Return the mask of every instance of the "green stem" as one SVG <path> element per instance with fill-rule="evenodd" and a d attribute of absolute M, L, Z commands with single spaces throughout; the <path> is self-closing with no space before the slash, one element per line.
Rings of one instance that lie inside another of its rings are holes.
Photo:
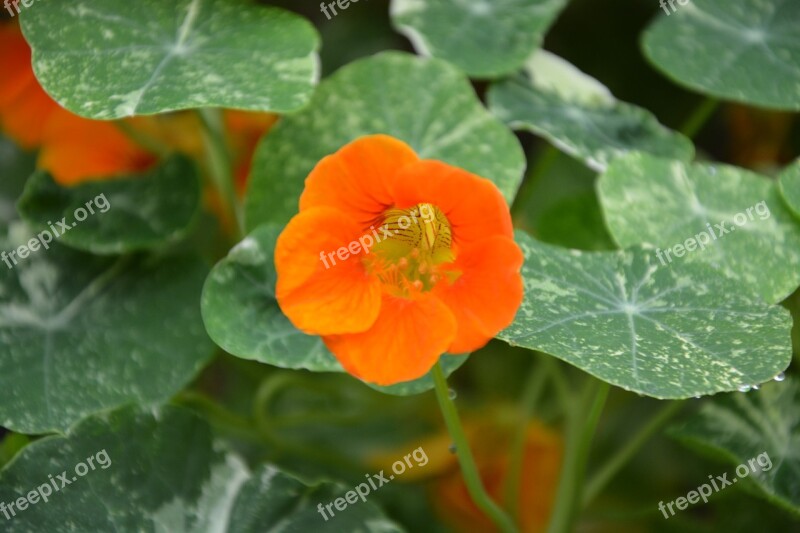
<path fill-rule="evenodd" d="M 202 412 L 212 425 L 228 431 L 248 440 L 260 442 L 264 441 L 259 433 L 254 430 L 253 422 L 244 417 L 230 411 L 209 397 L 199 392 L 190 390 L 186 390 L 181 392 L 174 398 L 173 402 L 190 408 L 193 407 Z"/>
<path fill-rule="evenodd" d="M 583 505 L 588 505 L 603 489 L 607 484 L 619 471 L 660 428 L 683 408 L 683 402 L 677 401 L 671 401 L 663 408 L 644 426 L 640 429 L 634 437 L 627 442 L 626 446 L 621 449 L 602 467 L 590 479 L 584 492 Z"/>
<path fill-rule="evenodd" d="M 686 121 L 680 130 L 685 136 L 691 139 L 695 137 L 701 130 L 717 109 L 720 103 L 719 100 L 709 97 L 704 100 Z"/>
<path fill-rule="evenodd" d="M 611 386 L 604 382 L 589 378 L 583 399 L 579 402 L 574 402 L 568 414 L 567 442 L 556 499 L 556 504 L 547 533 L 569 533 L 572 529 L 578 504 L 581 500 L 581 488 L 589 453 L 591 442 Z"/>
<path fill-rule="evenodd" d="M 437 399 L 447 428 L 456 448 L 456 452 L 468 492 L 475 503 L 504 533 L 515 533 L 517 529 L 509 517 L 487 494 L 480 478 L 477 467 L 471 452 L 455 406 L 450 396 L 445 376 L 438 362 L 432 369 Z"/>
<path fill-rule="evenodd" d="M 166 157 L 170 151 L 162 142 L 135 128 L 123 120 L 117 120 L 112 123 L 132 141 L 152 154 L 162 158 Z"/>
<path fill-rule="evenodd" d="M 211 176 L 229 214 L 237 227 L 238 237 L 242 237 L 244 233 L 244 224 L 241 209 L 234 185 L 233 166 L 227 145 L 223 118 L 220 109 L 204 108 L 197 110 L 203 127 L 203 136 L 206 147 Z"/>
<path fill-rule="evenodd" d="M 536 406 L 542 394 L 548 373 L 542 369 L 542 365 L 534 364 L 530 370 L 529 376 L 521 398 L 522 409 L 520 413 L 519 425 L 512 441 L 508 472 L 504 486 L 504 498 L 505 506 L 512 517 L 516 518 L 518 514 L 519 492 L 521 481 L 528 422 L 532 417 Z"/>

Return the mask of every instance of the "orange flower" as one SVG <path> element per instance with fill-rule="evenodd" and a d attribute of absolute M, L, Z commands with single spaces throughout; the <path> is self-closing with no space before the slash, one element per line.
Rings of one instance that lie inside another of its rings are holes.
<path fill-rule="evenodd" d="M 320 336 L 348 372 L 364 380 L 383 385 L 416 379 L 426 374 L 442 353 L 466 353 L 480 348 L 512 321 L 522 298 L 522 281 L 519 272 L 524 257 L 513 239 L 512 224 L 507 204 L 493 182 L 438 161 L 422 160 L 403 142 L 384 135 L 361 137 L 320 162 L 309 175 L 300 202 L 300 212 L 289 223 L 277 241 L 275 259 L 278 276 L 277 299 L 284 313 L 298 329 Z"/>
<path fill-rule="evenodd" d="M 0 24 L 0 48 L 3 52 L 3 81 L 0 85 L 0 129 L 26 149 L 32 149 L 41 144 L 47 122 L 51 115 L 62 109 L 40 87 L 31 67 L 31 52 L 17 24 Z"/>
<path fill-rule="evenodd" d="M 519 475 L 519 489 L 517 493 L 518 525 L 523 533 L 540 533 L 546 530 L 557 491 L 563 451 L 561 436 L 533 420 L 526 428 L 522 459 Z M 493 524 L 473 502 L 457 465 L 453 464 L 451 471 L 437 479 L 432 488 L 432 497 L 437 511 L 446 523 L 461 533 L 490 533 L 498 530 Z M 501 451 L 510 449 L 510 434 L 503 432 L 496 422 L 486 421 L 470 433 L 470 445 L 474 448 L 475 458 L 483 484 L 491 498 L 500 505 L 503 501 L 504 491 L 510 472 L 510 457 Z M 451 454 L 454 464 L 456 458 Z"/>
<path fill-rule="evenodd" d="M 142 171 L 155 162 L 156 158 L 127 138 L 113 123 L 91 120 L 77 116 L 64 109 L 43 90 L 33 73 L 30 49 L 16 24 L 0 24 L 0 47 L 4 52 L 4 80 L 0 87 L 0 129 L 26 149 L 42 148 L 37 165 L 51 172 L 57 181 L 66 185 L 76 184 L 86 178 L 99 178 Z"/>

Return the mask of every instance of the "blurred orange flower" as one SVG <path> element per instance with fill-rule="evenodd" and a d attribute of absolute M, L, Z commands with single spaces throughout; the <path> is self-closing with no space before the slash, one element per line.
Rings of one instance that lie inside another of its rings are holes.
<path fill-rule="evenodd" d="M 0 129 L 25 149 L 40 149 L 38 166 L 50 172 L 58 182 L 64 185 L 76 184 L 87 179 L 104 179 L 145 170 L 157 161 L 157 157 L 136 143 L 112 122 L 91 120 L 76 115 L 63 108 L 44 91 L 35 77 L 31 63 L 31 51 L 18 26 L 13 23 L 0 24 L 0 47 L 4 52 L 3 82 L 0 86 Z M 168 115 L 130 118 L 123 121 L 130 129 L 149 137 L 166 148 L 182 152 L 200 159 L 204 153 L 200 125 L 194 114 L 183 112 Z M 259 113 L 225 110 L 225 118 L 238 189 L 243 192 L 254 151 L 258 141 L 276 121 L 276 115 L 269 113 Z"/>
<path fill-rule="evenodd" d="M 519 474 L 520 485 L 514 492 L 518 499 L 516 504 L 519 511 L 518 523 L 522 533 L 540 533 L 546 529 L 555 499 L 560 473 L 563 450 L 561 437 L 538 422 L 532 422 L 526 428 L 521 468 Z M 451 469 L 435 481 L 432 490 L 433 502 L 442 518 L 459 533 L 490 533 L 498 529 L 472 501 L 457 464 L 455 455 L 451 454 Z M 490 497 L 499 504 L 503 503 L 504 489 L 510 473 L 510 456 L 506 452 L 510 447 L 510 434 L 501 432 L 494 421 L 487 420 L 469 428 L 469 438 L 482 481 Z"/>
<path fill-rule="evenodd" d="M 414 439 L 413 444 L 406 443 L 391 450 L 386 450 L 368 460 L 368 466 L 376 471 L 392 472 L 392 464 L 412 447 L 419 447 L 424 450 L 428 459 L 427 463 L 405 471 L 397 480 L 404 483 L 426 483 L 434 507 L 445 523 L 458 533 L 491 533 L 498 530 L 492 521 L 473 503 L 463 479 L 456 455 L 450 448 L 452 439 L 444 428 L 441 433 L 422 439 Z M 526 424 L 520 471 L 516 473 L 520 484 L 512 489 L 518 512 L 517 523 L 523 533 L 539 533 L 545 531 L 550 517 L 558 485 L 563 453 L 563 442 L 560 434 L 534 420 Z M 506 487 L 511 471 L 511 457 L 512 443 L 521 423 L 514 407 L 494 406 L 480 415 L 471 415 L 464 419 L 464 429 L 484 486 L 488 494 L 498 505 L 503 506 Z"/>
<path fill-rule="evenodd" d="M 57 181 L 66 185 L 74 184 L 88 177 L 99 178 L 140 171 L 145 169 L 156 161 L 155 157 L 129 139 L 111 123 L 86 119 L 70 113 L 49 97 L 35 78 L 31 64 L 31 51 L 16 24 L 0 24 L 0 47 L 4 52 L 4 76 L 7 81 L 0 85 L 0 129 L 24 148 L 29 149 L 41 148 L 38 166 L 51 172 Z"/>
<path fill-rule="evenodd" d="M 307 178 L 299 211 L 279 237 L 275 254 L 278 277 L 277 298 L 282 310 L 298 329 L 320 336 L 348 372 L 366 381 L 386 385 L 416 379 L 427 373 L 442 353 L 466 353 L 478 349 L 512 321 L 522 299 L 521 252 L 514 240 L 509 208 L 493 182 L 439 161 L 421 160 L 409 146 L 389 136 L 376 135 L 359 138 L 321 161 Z"/>

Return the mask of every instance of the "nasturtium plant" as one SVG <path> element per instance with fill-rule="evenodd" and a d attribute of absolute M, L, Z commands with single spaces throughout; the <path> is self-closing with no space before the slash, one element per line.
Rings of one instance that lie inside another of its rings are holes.
<path fill-rule="evenodd" d="M 81 531 L 221 533 L 289 532 L 572 533 L 579 531 L 796 531 L 800 523 L 797 359 L 800 347 L 800 165 L 800 15 L 800 0 L 664 0 L 636 3 L 610 0 L 178 0 L 13 0 L 0 7 L 0 532 Z M 694 488 L 744 465 L 735 487 L 700 501 Z"/>
<path fill-rule="evenodd" d="M 74 251 L 56 243 L 48 249 L 40 248 L 11 269 L 0 267 L 0 290 L 4 298 L 0 304 L 0 372 L 4 382 L 0 392 L 0 425 L 22 432 L 34 434 L 64 430 L 88 414 L 131 402 L 148 405 L 165 401 L 189 383 L 211 356 L 211 344 L 203 328 L 198 305 L 190 305 L 186 302 L 199 302 L 200 289 L 208 270 L 201 259 L 189 256 L 154 258 L 128 256 L 103 258 Z M 15 241 L 21 245 L 31 234 L 20 227 L 22 238 Z"/>
<path fill-rule="evenodd" d="M 703 405 L 700 410 L 680 424 L 670 429 L 670 434 L 690 446 L 719 457 L 729 464 L 735 465 L 755 463 L 748 478 L 755 483 L 760 493 L 783 508 L 800 515 L 800 487 L 797 482 L 800 471 L 800 416 L 797 410 L 800 394 L 797 382 L 781 373 L 775 376 L 775 382 L 764 385 L 761 389 L 742 394 L 725 395 Z"/>
<path fill-rule="evenodd" d="M 707 266 L 695 263 L 668 266 L 660 265 L 654 249 L 638 247 L 615 252 L 586 252 L 567 250 L 537 242 L 519 231 L 518 238 L 526 257 L 523 273 L 526 286 L 526 297 L 513 324 L 498 336 L 507 342 L 556 356 L 604 380 L 631 391 L 658 398 L 686 398 L 733 390 L 767 381 L 788 366 L 791 359 L 790 341 L 791 319 L 785 308 L 763 304 L 757 297 L 740 294 L 736 284 L 724 278 Z"/>
<path fill-rule="evenodd" d="M 197 172 L 191 160 L 179 155 L 166 160 L 149 174 L 116 178 L 109 182 L 91 181 L 72 187 L 58 185 L 47 172 L 39 171 L 31 177 L 18 204 L 18 208 L 24 220 L 38 232 L 54 227 L 61 233 L 59 242 L 75 248 L 99 254 L 117 254 L 162 246 L 178 240 L 186 234 L 199 212 L 201 191 Z M 75 212 L 82 209 L 84 220 L 75 220 Z M 65 219 L 67 230 L 54 225 Z"/>
<path fill-rule="evenodd" d="M 265 222 L 285 223 L 297 210 L 297 202 L 303 187 L 303 181 L 319 160 L 360 136 L 377 133 L 385 133 L 406 142 L 423 158 L 440 160 L 494 181 L 509 202 L 513 199 L 521 181 L 525 163 L 520 144 L 511 132 L 482 106 L 465 76 L 449 64 L 437 59 L 424 59 L 405 54 L 390 52 L 357 61 L 339 70 L 321 84 L 306 108 L 283 119 L 261 143 L 256 153 L 251 174 L 251 184 L 246 203 L 246 225 L 252 229 Z"/>
<path fill-rule="evenodd" d="M 662 159 L 644 154 L 631 154 L 612 163 L 598 181 L 598 189 L 606 221 L 613 237 L 623 248 L 644 242 L 657 247 L 660 263 L 673 267 L 682 262 L 701 262 L 711 265 L 771 303 L 779 302 L 791 294 L 800 284 L 800 223 L 785 206 L 774 181 L 744 169 L 711 163 L 686 164 L 679 161 Z"/>
<path fill-rule="evenodd" d="M 76 114 L 96 119 L 110 119 L 201 107 L 225 107 L 262 111 L 287 111 L 299 108 L 307 102 L 318 76 L 318 34 L 307 21 L 287 11 L 246 2 L 223 0 L 177 0 L 167 3 L 156 0 L 141 0 L 135 4 L 122 0 L 83 0 L 79 2 L 63 2 L 25 12 L 21 19 L 24 33 L 33 50 L 33 67 L 41 84 L 56 101 Z"/>
<path fill-rule="evenodd" d="M 602 172 L 614 157 L 634 151 L 641 151 L 667 158 L 691 160 L 695 148 L 687 138 L 662 126 L 649 111 L 617 100 L 606 87 L 561 58 L 544 50 L 538 50 L 528 59 L 522 72 L 492 85 L 488 97 L 490 108 L 495 115 L 515 129 L 525 129 L 542 136 L 565 152 L 583 161 L 592 169 Z"/>
<path fill-rule="evenodd" d="M 442 58 L 456 65 L 471 77 L 482 78 L 492 78 L 512 73 L 519 68 L 534 49 L 540 45 L 547 30 L 567 3 L 567 0 L 477 0 L 466 3 L 460 0 L 392 0 L 391 13 L 393 23 L 398 30 L 409 38 L 418 52 L 423 55 Z"/>
<path fill-rule="evenodd" d="M 716 97 L 768 108 L 800 111 L 800 71 L 797 67 L 800 39 L 797 23 L 800 18 L 800 3 L 783 0 L 743 0 L 734 4 L 726 0 L 694 0 L 683 5 L 675 12 L 660 16 L 645 33 L 642 41 L 644 52 L 653 64 L 677 82 L 697 91 Z"/>

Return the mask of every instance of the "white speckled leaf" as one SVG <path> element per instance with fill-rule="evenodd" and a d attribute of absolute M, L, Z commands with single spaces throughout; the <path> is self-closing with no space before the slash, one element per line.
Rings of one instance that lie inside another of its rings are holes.
<path fill-rule="evenodd" d="M 207 268 L 199 259 L 184 257 L 153 259 L 102 258 L 77 252 L 59 245 L 51 245 L 50 249 L 35 252 L 12 269 L 0 267 L 0 425 L 23 433 L 34 434 L 64 429 L 88 414 L 131 402 L 151 404 L 167 400 L 191 380 L 212 355 L 212 345 L 204 332 L 197 303 Z"/>
<path fill-rule="evenodd" d="M 670 429 L 670 434 L 689 445 L 720 456 L 732 465 L 747 464 L 750 471 L 748 479 L 754 482 L 764 496 L 772 502 L 795 513 L 800 514 L 800 422 L 800 389 L 795 381 L 788 379 L 784 382 L 767 384 L 760 390 L 747 393 L 734 393 L 716 398 L 704 404 L 699 411 L 680 425 Z M 755 459 L 755 473 L 749 468 L 751 459 Z"/>
<path fill-rule="evenodd" d="M 582 161 L 592 169 L 602 172 L 613 157 L 633 151 L 641 151 L 668 158 L 691 160 L 695 149 L 688 138 L 661 125 L 650 112 L 642 108 L 616 100 L 606 87 L 561 58 L 543 50 L 539 50 L 528 60 L 522 73 L 492 85 L 487 96 L 491 112 L 515 129 L 527 130 L 544 137 L 564 152 Z"/>
<path fill-rule="evenodd" d="M 614 161 L 598 181 L 599 194 L 610 233 L 623 248 L 640 243 L 648 243 L 662 249 L 662 261 L 668 265 L 686 262 L 703 262 L 711 265 L 740 283 L 740 287 L 748 287 L 770 303 L 782 301 L 800 285 L 800 224 L 785 206 L 773 181 L 743 169 L 724 165 L 700 164 L 687 165 L 681 162 L 660 159 L 643 154 L 632 154 Z M 708 236 L 699 238 L 710 241 L 703 249 L 691 244 L 695 249 L 677 257 L 667 250 L 678 244 L 685 248 L 687 239 L 693 239 L 703 231 Z"/>
<path fill-rule="evenodd" d="M 320 337 L 308 335 L 295 328 L 281 311 L 275 298 L 276 273 L 273 254 L 276 241 L 283 228 L 274 224 L 265 224 L 258 228 L 232 249 L 226 258 L 220 261 L 212 270 L 206 281 L 202 297 L 202 315 L 208 335 L 222 348 L 232 355 L 284 368 L 308 370 L 318 372 L 344 372 L 343 368 L 326 347 Z M 402 396 L 421 393 L 433 388 L 432 377 L 426 376 L 419 379 L 387 387 L 369 386 L 384 393 Z M 464 363 L 468 357 L 443 355 L 442 362 L 445 373 L 449 375 Z"/>
<path fill-rule="evenodd" d="M 326 523 L 317 512 L 316 503 L 329 501 L 344 492 L 330 484 L 309 486 L 267 464 L 250 473 L 244 462 L 214 441 L 207 423 L 184 409 L 171 407 L 148 411 L 129 407 L 86 419 L 69 431 L 66 436 L 47 437 L 29 445 L 0 472 L 0 502 L 12 502 L 54 479 L 57 487 L 45 503 L 41 498 L 8 520 L 2 515 L 3 531 L 10 533 L 28 533 L 48 531 L 147 531 L 157 533 L 252 533 L 268 531 L 301 531 L 379 533 L 400 533 L 400 529 L 389 521 L 372 502 L 361 502 Z M 77 464 L 83 464 L 86 469 L 84 476 L 76 475 Z M 56 478 L 66 470 L 68 486 Z"/>
<path fill-rule="evenodd" d="M 417 51 L 424 55 L 442 58 L 456 65 L 471 77 L 488 78 L 509 74 L 521 67 L 525 60 L 543 40 L 545 33 L 566 4 L 568 0 L 392 0 L 391 13 L 394 26 L 409 38 Z"/>
<path fill-rule="evenodd" d="M 282 228 L 276 225 L 263 225 L 253 232 L 231 250 L 227 257 L 219 262 L 212 270 L 205 283 L 202 299 L 202 314 L 206 329 L 211 338 L 228 353 L 246 359 L 250 359 L 284 368 L 342 372 L 342 367 L 324 345 L 319 337 L 304 334 L 293 326 L 281 311 L 275 298 L 275 286 L 277 278 L 273 257 L 275 243 Z"/>
<path fill-rule="evenodd" d="M 199 177 L 193 163 L 184 157 L 172 157 L 147 174 L 101 181 L 91 181 L 70 187 L 59 186 L 47 172 L 38 172 L 27 182 L 25 191 L 17 205 L 23 219 L 33 227 L 37 233 L 64 218 L 71 227 L 59 237 L 59 242 L 75 248 L 99 254 L 116 254 L 156 247 L 176 241 L 184 236 L 199 212 L 201 191 Z M 76 221 L 75 209 L 83 209 L 87 217 L 84 221 Z M 87 203 L 92 207 L 93 215 L 86 207 Z"/>
<path fill-rule="evenodd" d="M 791 360 L 791 316 L 780 306 L 768 306 L 756 298 L 738 291 L 736 283 L 724 278 L 705 265 L 688 263 L 671 267 L 662 267 L 651 249 L 637 247 L 626 251 L 606 252 L 579 252 L 540 243 L 519 231 L 516 238 L 526 257 L 522 272 L 525 283 L 525 298 L 513 324 L 497 336 L 511 344 L 551 354 L 611 384 L 655 398 L 684 398 L 734 390 L 743 384 L 754 384 L 768 380 L 787 367 Z"/>
<path fill-rule="evenodd" d="M 288 111 L 306 104 L 318 77 L 317 34 L 311 24 L 298 16 L 280 9 L 263 7 L 244 0 L 79 0 L 38 4 L 22 12 L 22 28 L 33 52 L 33 68 L 40 83 L 55 100 L 76 114 L 97 119 L 108 119 L 202 107 L 224 107 L 265 111 Z"/>
<path fill-rule="evenodd" d="M 788 205 L 795 214 L 800 218 L 800 161 L 796 161 L 784 170 L 779 177 L 779 186 L 781 194 Z"/>
<path fill-rule="evenodd" d="M 524 153 L 512 132 L 483 108 L 467 79 L 457 69 L 440 60 L 419 58 L 406 54 L 389 52 L 351 63 L 324 81 L 315 93 L 309 106 L 297 113 L 283 118 L 261 142 L 255 156 L 246 202 L 247 226 L 252 229 L 265 222 L 284 223 L 295 214 L 306 176 L 320 160 L 354 139 L 368 134 L 385 133 L 405 141 L 423 158 L 441 160 L 494 181 L 509 202 L 513 199 L 520 184 L 525 166 Z"/>
<path fill-rule="evenodd" d="M 693 0 L 685 5 L 676 4 L 677 11 L 668 16 L 663 13 L 644 34 L 643 48 L 650 61 L 675 81 L 692 89 L 718 97 L 769 108 L 793 110 L 800 110 L 800 3 L 795 0 Z"/>

